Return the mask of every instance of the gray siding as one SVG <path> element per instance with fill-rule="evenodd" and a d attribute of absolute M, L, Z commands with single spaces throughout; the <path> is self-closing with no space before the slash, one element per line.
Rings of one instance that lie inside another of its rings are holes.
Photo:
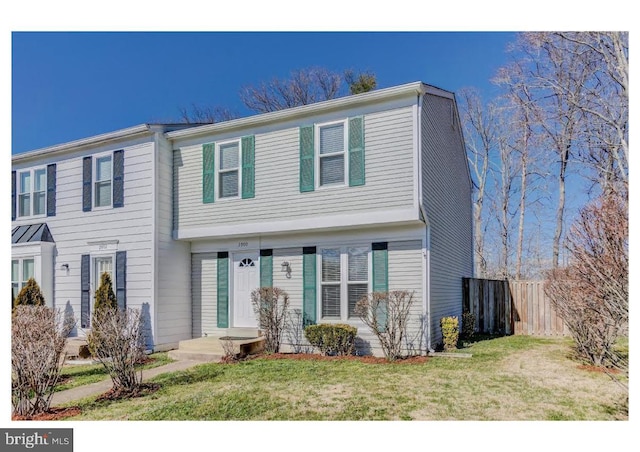
<path fill-rule="evenodd" d="M 216 309 L 217 303 L 217 253 L 193 253 L 191 259 L 191 273 L 192 313 L 192 336 L 196 338 L 218 333 Z"/>
<path fill-rule="evenodd" d="M 173 240 L 172 235 L 173 226 L 172 193 L 173 165 L 173 153 L 169 143 L 161 136 L 158 141 L 156 176 L 156 197 L 155 201 L 156 211 L 156 290 L 157 340 L 158 344 L 174 344 L 181 340 L 192 338 L 191 277 L 191 263 L 190 244 Z"/>
<path fill-rule="evenodd" d="M 439 322 L 442 317 L 451 315 L 460 316 L 462 312 L 462 278 L 473 276 L 472 216 L 471 205 L 471 188 L 464 145 L 461 139 L 460 126 L 453 101 L 449 99 L 433 95 L 424 95 L 422 118 L 422 153 L 423 203 L 431 226 L 430 255 L 431 322 L 433 346 L 442 340 Z"/>
<path fill-rule="evenodd" d="M 411 107 L 405 107 L 365 115 L 366 182 L 365 186 L 317 189 L 313 192 L 299 193 L 299 133 L 296 127 L 255 134 L 255 198 L 219 200 L 210 204 L 202 204 L 202 144 L 184 147 L 174 152 L 174 228 L 185 229 L 228 224 L 241 224 L 290 219 L 300 219 L 326 215 L 344 214 L 378 210 L 379 211 L 414 206 L 413 153 L 413 119 Z M 216 141 L 217 137 L 212 136 L 201 142 Z M 237 133 L 239 137 L 252 132 L 248 130 Z"/>

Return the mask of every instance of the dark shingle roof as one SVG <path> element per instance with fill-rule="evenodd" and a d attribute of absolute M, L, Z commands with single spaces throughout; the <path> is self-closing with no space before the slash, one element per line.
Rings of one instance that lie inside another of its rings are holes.
<path fill-rule="evenodd" d="M 12 244 L 34 242 L 55 242 L 46 223 L 40 223 L 38 224 L 17 226 L 12 231 Z"/>

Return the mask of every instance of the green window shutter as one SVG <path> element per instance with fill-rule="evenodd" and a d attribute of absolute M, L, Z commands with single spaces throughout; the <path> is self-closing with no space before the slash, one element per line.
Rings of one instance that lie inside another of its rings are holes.
<path fill-rule="evenodd" d="M 303 325 L 306 326 L 311 324 L 315 324 L 316 320 L 316 247 L 304 247 L 303 250 Z"/>
<path fill-rule="evenodd" d="M 260 287 L 273 287 L 273 250 L 269 249 L 260 250 Z"/>
<path fill-rule="evenodd" d="M 349 119 L 349 186 L 359 186 L 365 184 L 365 166 L 364 143 L 364 118 L 361 116 Z"/>
<path fill-rule="evenodd" d="M 247 136 L 242 138 L 242 199 L 253 198 L 255 197 L 255 136 Z"/>
<path fill-rule="evenodd" d="M 387 242 L 372 243 L 372 286 L 373 292 L 388 292 L 388 246 Z M 387 307 L 384 305 L 380 305 L 377 315 L 378 321 L 378 328 L 385 329 L 387 320 Z"/>
<path fill-rule="evenodd" d="M 208 143 L 203 145 L 202 155 L 203 165 L 203 203 L 214 203 L 215 171 L 215 143 Z"/>
<path fill-rule="evenodd" d="M 228 252 L 218 252 L 217 259 L 217 328 L 229 328 L 229 257 Z"/>
<path fill-rule="evenodd" d="M 315 186 L 314 177 L 314 126 L 307 126 L 303 127 L 300 127 L 300 192 L 309 192 L 314 191 Z"/>

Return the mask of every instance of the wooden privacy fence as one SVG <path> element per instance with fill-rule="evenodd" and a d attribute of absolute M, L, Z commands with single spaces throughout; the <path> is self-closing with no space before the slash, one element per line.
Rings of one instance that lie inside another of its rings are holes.
<path fill-rule="evenodd" d="M 469 311 L 476 315 L 476 331 L 483 333 L 491 333 L 544 336 L 568 334 L 563 321 L 557 314 L 544 292 L 544 281 L 518 281 L 463 278 L 463 311 Z"/>

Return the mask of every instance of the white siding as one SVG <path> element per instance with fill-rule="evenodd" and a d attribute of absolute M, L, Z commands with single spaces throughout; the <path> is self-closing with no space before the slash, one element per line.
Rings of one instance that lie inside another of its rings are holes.
<path fill-rule="evenodd" d="M 304 337 L 301 323 L 302 321 L 301 313 L 303 308 L 303 280 L 302 275 L 303 265 L 302 248 L 282 248 L 273 250 L 273 286 L 282 289 L 287 292 L 289 299 L 289 309 L 290 317 L 283 339 L 282 351 L 294 351 L 293 345 L 308 345 Z M 286 273 L 281 271 L 281 265 L 283 261 L 289 261 L 291 268 L 291 278 L 286 278 Z"/>
<path fill-rule="evenodd" d="M 176 241 L 172 239 L 173 220 L 172 200 L 173 154 L 170 144 L 161 136 L 158 141 L 158 146 L 156 176 L 156 197 L 155 201 L 156 211 L 156 286 L 157 344 L 175 344 L 181 340 L 192 338 L 191 275 L 191 263 L 190 244 Z"/>
<path fill-rule="evenodd" d="M 413 182 L 413 127 L 411 106 L 367 114 L 364 121 L 365 129 L 366 185 L 357 187 L 323 188 L 307 193 L 299 193 L 299 128 L 290 126 L 285 129 L 255 134 L 255 198 L 218 200 L 211 204 L 202 204 L 202 144 L 186 146 L 174 152 L 174 227 L 179 230 L 213 225 L 240 224 L 289 219 L 301 219 L 319 216 L 405 208 L 410 208 L 414 205 Z M 216 141 L 216 135 L 202 140 L 202 143 Z M 243 130 L 238 136 L 252 134 L 252 130 Z M 312 119 L 298 125 L 311 124 Z"/>
<path fill-rule="evenodd" d="M 471 187 L 468 172 L 467 163 L 454 104 L 452 100 L 432 95 L 425 95 L 423 105 L 422 121 L 423 183 L 423 203 L 431 226 L 430 255 L 431 321 L 433 347 L 441 341 L 440 318 L 447 316 L 462 316 L 462 278 L 473 276 L 473 257 L 471 203 Z"/>
<path fill-rule="evenodd" d="M 46 222 L 55 241 L 54 286 L 55 307 L 65 310 L 72 309 L 80 329 L 80 286 L 81 255 L 90 253 L 91 247 L 88 242 L 107 240 L 117 240 L 117 251 L 127 251 L 127 272 L 127 307 L 141 308 L 148 326 L 153 326 L 152 260 L 153 250 L 152 210 L 153 202 L 152 165 L 155 144 L 148 137 L 123 144 L 96 147 L 90 151 L 86 150 L 52 160 L 45 157 L 39 164 L 57 163 L 56 217 L 23 218 L 11 223 L 12 227 L 23 224 Z M 95 209 L 89 212 L 82 212 L 82 157 L 120 149 L 124 149 L 124 207 Z M 33 164 L 14 164 L 13 170 L 37 166 Z M 65 263 L 69 265 L 68 272 L 59 268 Z"/>

